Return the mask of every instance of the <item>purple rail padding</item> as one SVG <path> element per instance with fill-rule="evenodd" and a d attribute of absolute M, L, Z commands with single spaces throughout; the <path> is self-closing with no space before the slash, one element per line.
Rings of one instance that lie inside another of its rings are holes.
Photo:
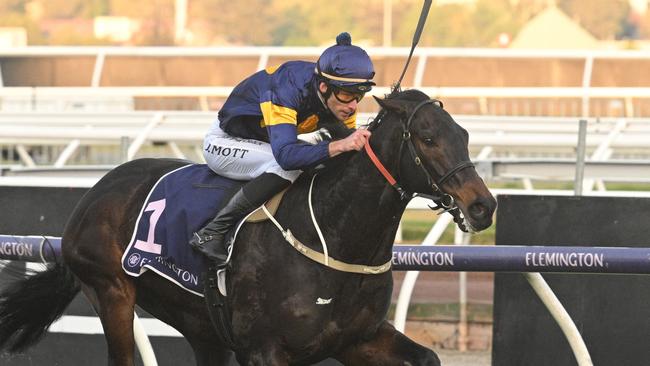
<path fill-rule="evenodd" d="M 617 274 L 650 274 L 650 248 L 608 247 L 515 246 L 440 245 L 432 246 L 406 245 L 394 245 L 393 250 L 393 270 L 507 272 L 602 273 Z M 0 259 L 36 262 L 49 262 L 61 257 L 61 238 L 56 237 L 0 235 Z"/>
<path fill-rule="evenodd" d="M 52 262 L 57 258 L 61 258 L 61 238 L 57 237 L 43 236 L 26 236 L 0 235 L 0 259 L 9 260 L 14 260 L 32 262 Z"/>
<path fill-rule="evenodd" d="M 447 271 L 500 272 L 561 272 L 584 273 L 634 274 L 650 274 L 650 248 L 608 247 L 579 247 L 541 246 L 428 246 L 410 246 L 394 245 L 393 250 L 393 264 L 395 270 Z"/>

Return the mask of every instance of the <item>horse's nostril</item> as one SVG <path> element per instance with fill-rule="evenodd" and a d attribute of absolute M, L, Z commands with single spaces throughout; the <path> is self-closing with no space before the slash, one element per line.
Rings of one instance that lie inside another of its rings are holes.
<path fill-rule="evenodd" d="M 472 217 L 478 219 L 484 218 L 487 214 L 488 210 L 486 206 L 479 202 L 473 204 L 469 207 L 469 211 Z"/>
<path fill-rule="evenodd" d="M 477 198 L 468 208 L 468 212 L 471 217 L 476 220 L 483 220 L 490 219 L 496 207 L 496 201 L 492 198 Z"/>

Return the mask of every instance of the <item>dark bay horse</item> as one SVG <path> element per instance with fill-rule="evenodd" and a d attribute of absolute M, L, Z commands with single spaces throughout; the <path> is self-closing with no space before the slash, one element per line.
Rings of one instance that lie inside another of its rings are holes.
<path fill-rule="evenodd" d="M 278 229 L 269 221 L 243 226 L 234 249 L 227 287 L 235 345 L 232 351 L 218 341 L 219 337 L 211 322 L 204 299 L 187 292 L 149 270 L 137 279 L 126 275 L 121 268 L 121 257 L 131 237 L 135 222 L 147 194 L 161 175 L 187 163 L 163 159 L 142 159 L 123 164 L 107 174 L 82 198 L 68 222 L 62 238 L 63 261 L 15 285 L 0 296 L 0 344 L 5 350 L 19 351 L 36 342 L 80 290 L 87 296 L 101 319 L 108 347 L 110 365 L 133 365 L 134 359 L 133 311 L 136 304 L 182 333 L 193 347 L 198 365 L 226 365 L 234 353 L 240 365 L 308 365 L 331 356 L 346 365 L 440 365 L 434 352 L 415 343 L 394 329 L 385 318 L 391 300 L 392 276 L 390 271 L 379 274 L 359 274 L 333 270 L 306 258 L 287 244 Z M 403 192 L 433 194 L 446 202 L 453 198 L 457 223 L 475 232 L 490 227 L 496 202 L 468 159 L 468 135 L 437 102 L 418 91 L 411 90 L 394 94 L 379 102 L 382 107 L 379 117 L 369 126 L 373 133 L 369 143 L 384 166 L 396 179 Z M 278 221 L 303 243 L 315 250 L 321 250 L 319 237 L 310 216 L 308 193 L 313 174 L 317 174 L 312 193 L 313 210 L 332 257 L 347 263 L 376 266 L 390 261 L 396 229 L 409 200 L 387 181 L 370 159 L 366 151 L 343 154 L 317 173 L 305 172 L 286 194 L 275 216 Z M 444 200 L 436 190 L 437 186 L 448 195 Z"/>

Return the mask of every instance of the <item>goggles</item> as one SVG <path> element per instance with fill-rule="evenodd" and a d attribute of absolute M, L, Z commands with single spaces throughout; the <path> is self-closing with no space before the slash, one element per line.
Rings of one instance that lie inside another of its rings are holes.
<path fill-rule="evenodd" d="M 330 85 L 333 94 L 338 101 L 344 104 L 348 104 L 356 100 L 358 104 L 363 98 L 365 94 L 364 92 L 352 92 Z"/>

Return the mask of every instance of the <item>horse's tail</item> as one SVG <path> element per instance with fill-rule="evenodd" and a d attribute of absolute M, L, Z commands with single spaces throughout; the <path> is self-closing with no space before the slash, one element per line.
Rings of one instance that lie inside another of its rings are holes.
<path fill-rule="evenodd" d="M 58 261 L 52 268 L 11 284 L 0 293 L 0 350 L 5 350 L 12 353 L 21 351 L 36 343 L 41 338 L 52 323 L 60 317 L 79 291 L 80 287 L 69 268 Z"/>

